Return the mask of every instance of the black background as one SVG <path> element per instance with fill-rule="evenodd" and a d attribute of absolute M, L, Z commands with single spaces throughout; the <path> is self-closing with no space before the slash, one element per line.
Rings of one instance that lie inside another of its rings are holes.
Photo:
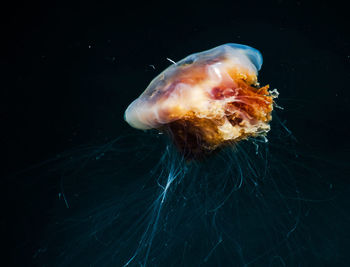
<path fill-rule="evenodd" d="M 247 44 L 260 50 L 264 57 L 264 63 L 259 77 L 262 84 L 268 83 L 280 92 L 279 104 L 285 108 L 281 115 L 301 145 L 333 161 L 348 163 L 349 97 L 350 44 L 348 28 L 349 21 L 344 7 L 333 1 L 280 1 L 265 1 L 189 2 L 184 4 L 176 1 L 158 3 L 154 2 L 135 3 L 79 1 L 68 3 L 60 1 L 13 3 L 11 7 L 4 9 L 5 13 L 1 40 L 5 47 L 1 64 L 0 116 L 2 151 L 3 157 L 1 169 L 4 211 L 1 220 L 4 242 L 11 252 L 6 255 L 14 266 L 30 266 L 44 227 L 49 219 L 50 210 L 59 190 L 59 178 L 37 179 L 26 170 L 62 152 L 86 143 L 101 144 L 118 136 L 133 131 L 123 120 L 123 113 L 128 104 L 141 93 L 153 77 L 170 64 L 166 58 L 177 61 L 189 54 L 202 51 L 227 42 Z"/>

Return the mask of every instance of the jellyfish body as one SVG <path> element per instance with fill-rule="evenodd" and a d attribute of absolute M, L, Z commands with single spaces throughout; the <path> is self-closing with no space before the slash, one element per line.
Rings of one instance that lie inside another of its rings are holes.
<path fill-rule="evenodd" d="M 269 86 L 260 87 L 257 80 L 257 76 L 262 64 L 262 57 L 259 51 L 251 47 L 237 44 L 225 44 L 206 51 L 190 55 L 169 67 L 156 77 L 139 97 L 131 103 L 125 112 L 125 119 L 132 127 L 145 130 L 154 128 L 169 133 L 178 148 L 187 155 L 196 155 L 214 150 L 223 144 L 234 143 L 252 136 L 265 135 L 270 129 L 269 124 L 273 107 L 273 98 L 277 96 L 268 91 Z"/>

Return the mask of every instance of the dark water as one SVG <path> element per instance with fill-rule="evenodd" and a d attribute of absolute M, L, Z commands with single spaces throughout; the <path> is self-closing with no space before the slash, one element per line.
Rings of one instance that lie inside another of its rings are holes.
<path fill-rule="evenodd" d="M 3 80 L 0 101 L 1 138 L 4 158 L 1 169 L 3 194 L 2 235 L 7 248 L 4 266 L 121 266 L 131 259 L 130 265 L 167 266 L 349 266 L 350 233 L 349 194 L 349 86 L 350 54 L 346 10 L 333 2 L 279 1 L 251 3 L 188 3 L 184 5 L 175 2 L 120 5 L 116 2 L 104 3 L 83 2 L 74 4 L 58 2 L 14 4 L 5 18 L 6 30 L 2 33 L 6 48 L 2 62 Z M 242 143 L 239 151 L 227 151 L 200 164 L 186 165 L 170 147 L 166 153 L 167 139 L 153 132 L 145 133 L 132 129 L 123 121 L 123 112 L 130 102 L 139 95 L 156 75 L 170 64 L 167 58 L 177 61 L 189 54 L 205 50 L 227 42 L 246 44 L 259 49 L 265 59 L 259 75 L 260 84 L 267 84 L 281 92 L 277 103 L 285 109 L 276 111 L 268 144 L 259 146 L 259 154 L 255 155 L 255 146 L 248 142 Z M 166 185 L 168 172 L 179 173 L 166 196 L 164 204 L 159 203 L 162 189 L 156 182 Z"/>

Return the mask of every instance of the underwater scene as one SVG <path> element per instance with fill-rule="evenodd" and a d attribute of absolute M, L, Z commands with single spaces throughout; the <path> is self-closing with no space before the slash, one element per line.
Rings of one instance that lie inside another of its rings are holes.
<path fill-rule="evenodd" d="M 230 1 L 219 3 L 126 3 L 122 6 L 118 2 L 28 3 L 13 8 L 7 22 L 0 118 L 2 126 L 1 136 L 3 151 L 2 171 L 3 197 L 2 235 L 6 244 L 4 266 L 305 266 L 350 266 L 350 151 L 349 138 L 350 94 L 348 88 L 350 77 L 350 42 L 345 8 L 330 2 L 279 1 L 245 3 Z"/>

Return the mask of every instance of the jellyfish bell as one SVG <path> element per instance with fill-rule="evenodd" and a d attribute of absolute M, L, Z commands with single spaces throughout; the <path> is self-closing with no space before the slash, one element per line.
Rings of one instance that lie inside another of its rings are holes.
<path fill-rule="evenodd" d="M 132 127 L 143 130 L 150 129 L 156 129 L 169 134 L 180 151 L 187 156 L 206 154 L 226 144 L 233 144 L 243 139 L 265 135 L 270 129 L 269 123 L 272 118 L 271 113 L 273 109 L 273 99 L 276 95 L 269 91 L 269 86 L 260 87 L 257 76 L 262 64 L 262 57 L 259 51 L 249 46 L 236 44 L 225 44 L 206 51 L 190 55 L 167 68 L 153 80 L 142 94 L 127 107 L 124 118 Z"/>

